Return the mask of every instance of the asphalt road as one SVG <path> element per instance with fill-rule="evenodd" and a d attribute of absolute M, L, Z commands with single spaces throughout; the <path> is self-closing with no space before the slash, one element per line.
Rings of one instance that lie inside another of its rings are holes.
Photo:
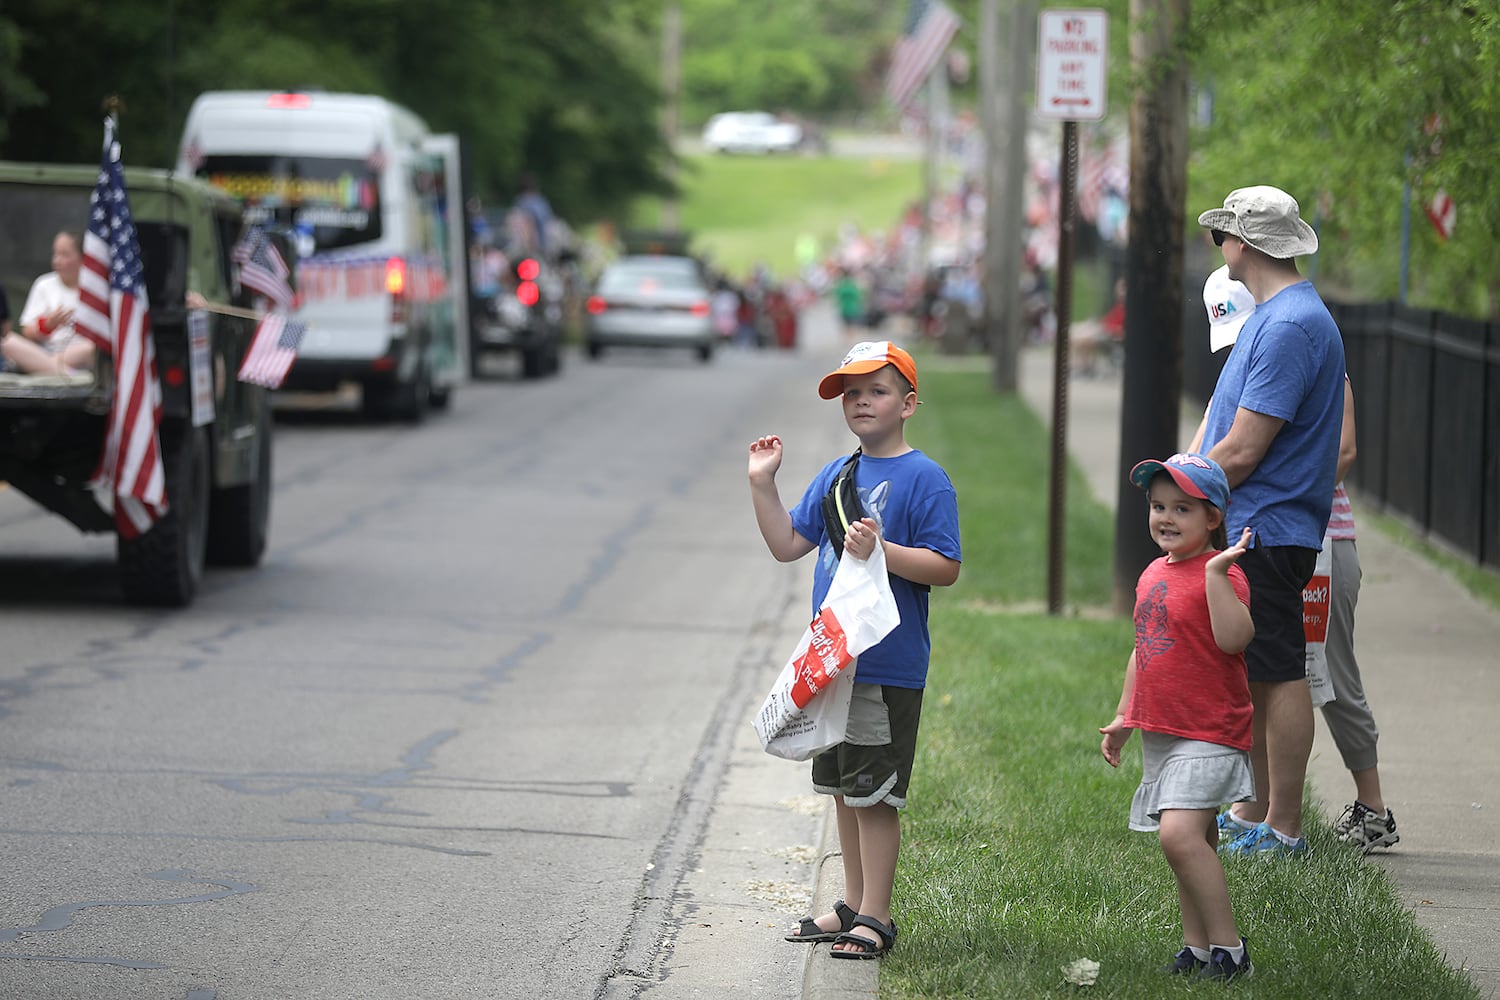
<path fill-rule="evenodd" d="M 684 355 L 620 352 L 593 364 L 570 354 L 559 377 L 530 383 L 508 377 L 460 388 L 451 410 L 418 427 L 366 424 L 336 405 L 279 414 L 271 548 L 257 571 L 211 571 L 194 607 L 170 612 L 123 607 L 116 592 L 112 538 L 83 536 L 9 489 L 0 489 L 0 993 L 6 1000 L 368 998 L 801 996 L 802 954 L 774 929 L 805 908 L 821 817 L 800 766 L 760 755 L 748 722 L 806 619 L 809 566 L 777 566 L 758 539 L 743 478 L 746 443 L 774 430 L 789 441 L 782 482 L 789 501 L 822 461 L 848 446 L 842 420 L 812 389 L 838 348 L 810 325 L 799 353 L 724 351 L 708 366 Z"/>

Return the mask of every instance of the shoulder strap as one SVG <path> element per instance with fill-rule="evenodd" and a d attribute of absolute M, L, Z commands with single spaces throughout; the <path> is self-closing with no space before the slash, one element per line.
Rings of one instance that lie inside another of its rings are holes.
<path fill-rule="evenodd" d="M 841 558 L 845 535 L 851 523 L 866 516 L 855 485 L 855 474 L 862 449 L 856 448 L 836 474 L 821 503 L 825 531 L 828 536 L 836 558 Z"/>

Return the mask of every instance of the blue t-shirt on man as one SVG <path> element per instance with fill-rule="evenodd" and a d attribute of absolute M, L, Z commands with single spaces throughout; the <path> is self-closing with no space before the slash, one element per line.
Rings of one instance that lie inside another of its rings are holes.
<path fill-rule="evenodd" d="M 878 523 L 883 537 L 898 545 L 930 549 L 958 562 L 961 558 L 956 492 L 944 469 L 920 451 L 913 450 L 899 456 L 884 458 L 860 456 L 854 481 L 864 510 Z M 924 688 L 930 657 L 930 640 L 927 623 L 929 590 L 893 574 L 889 576 L 901 623 L 880 643 L 859 655 L 855 683 L 875 683 L 905 688 Z M 794 530 L 817 545 L 812 607 L 816 616 L 830 587 L 837 564 L 822 518 L 821 501 L 848 457 L 843 455 L 826 465 L 811 482 L 800 502 L 790 512 Z"/>
<path fill-rule="evenodd" d="M 1331 510 L 1343 414 L 1345 359 L 1340 331 L 1312 284 L 1303 281 L 1282 290 L 1257 307 L 1242 329 L 1220 374 L 1207 415 L 1202 451 L 1206 454 L 1227 435 L 1239 407 L 1285 421 L 1256 468 L 1244 482 L 1233 488 L 1226 522 L 1230 539 L 1237 539 L 1246 525 L 1254 528 L 1257 545 L 1320 548 Z"/>

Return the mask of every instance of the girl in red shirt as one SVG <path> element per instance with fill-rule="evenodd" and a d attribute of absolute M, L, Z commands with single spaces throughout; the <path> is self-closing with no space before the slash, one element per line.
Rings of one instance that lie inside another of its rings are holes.
<path fill-rule="evenodd" d="M 1218 980 L 1249 974 L 1252 968 L 1244 937 L 1239 934 L 1218 853 L 1217 810 L 1224 803 L 1253 799 L 1254 786 L 1249 754 L 1252 743 L 1252 708 L 1243 651 L 1253 636 L 1248 582 L 1236 563 L 1254 536 L 1248 527 L 1234 546 L 1228 548 L 1223 516 L 1229 502 L 1229 483 L 1218 463 L 1192 453 L 1138 463 L 1129 478 L 1149 495 L 1149 530 L 1164 555 L 1147 566 L 1137 584 L 1134 616 L 1136 637 L 1115 719 L 1101 730 L 1103 759 L 1116 768 L 1133 729 L 1142 730 L 1144 776 L 1131 805 L 1130 828 L 1158 832 L 1162 850 L 1176 877 L 1185 944 L 1165 971 Z"/>

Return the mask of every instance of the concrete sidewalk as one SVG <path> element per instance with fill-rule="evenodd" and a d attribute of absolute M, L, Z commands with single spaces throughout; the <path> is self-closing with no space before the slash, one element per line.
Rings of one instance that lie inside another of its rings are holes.
<path fill-rule="evenodd" d="M 1361 518 L 1361 497 L 1353 495 L 1363 581 L 1356 619 L 1356 648 L 1366 692 L 1380 728 L 1380 769 L 1384 798 L 1397 819 L 1401 841 L 1393 848 L 1370 856 L 1387 870 L 1401 895 L 1451 965 L 1467 970 L 1483 997 L 1500 998 L 1500 762 L 1483 734 L 1493 732 L 1495 712 L 1500 711 L 1500 612 L 1474 599 L 1444 571 L 1392 541 Z M 1094 496 L 1113 510 L 1123 472 L 1119 454 L 1120 375 L 1113 373 L 1094 378 L 1073 378 L 1068 385 L 1068 452 L 1088 477 Z M 1314 794 L 1331 820 L 1353 799 L 1353 784 L 1320 717 L 1309 773 Z M 1053 356 L 1049 347 L 1022 352 L 1021 393 L 1049 428 L 1052 421 Z M 1184 407 L 1181 447 L 1190 440 L 1202 412 Z"/>

